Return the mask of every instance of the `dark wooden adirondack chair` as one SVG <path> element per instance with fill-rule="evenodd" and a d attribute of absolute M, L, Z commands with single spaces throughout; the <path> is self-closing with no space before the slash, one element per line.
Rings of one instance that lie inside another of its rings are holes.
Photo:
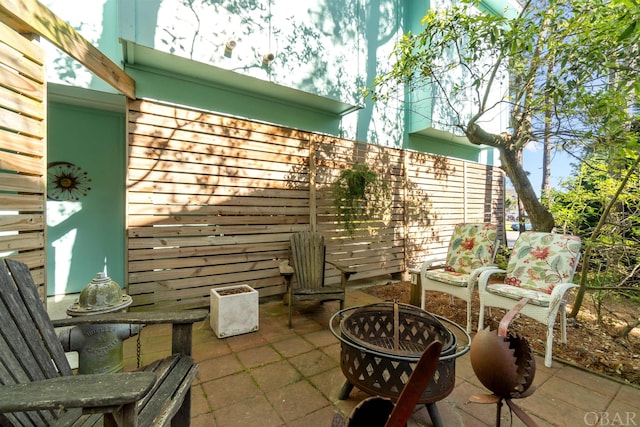
<path fill-rule="evenodd" d="M 173 323 L 172 346 L 173 355 L 158 361 L 136 372 L 88 375 L 73 375 L 51 321 L 38 295 L 36 286 L 26 265 L 9 259 L 0 259 L 0 420 L 0 426 L 89 426 L 100 425 L 115 426 L 163 426 L 171 422 L 173 426 L 188 426 L 190 422 L 190 386 L 198 371 L 198 366 L 190 356 L 191 350 L 192 324 L 207 317 L 208 310 L 183 311 L 175 313 L 111 313 L 60 320 L 56 325 L 67 326 L 85 322 L 104 324 L 131 323 L 138 324 Z"/>
<path fill-rule="evenodd" d="M 292 319 L 293 303 L 300 301 L 321 301 L 340 300 L 340 309 L 344 308 L 346 282 L 352 274 L 357 273 L 354 269 L 326 259 L 326 248 L 324 238 L 321 234 L 314 232 L 300 232 L 292 235 L 290 239 L 290 261 L 294 264 L 290 265 L 285 263 L 280 265 L 280 273 L 284 277 L 286 288 L 285 300 L 289 305 L 289 327 L 292 327 Z M 325 266 L 326 262 L 339 270 L 341 274 L 341 281 L 339 286 L 325 286 Z M 296 280 L 292 280 L 294 273 Z"/>

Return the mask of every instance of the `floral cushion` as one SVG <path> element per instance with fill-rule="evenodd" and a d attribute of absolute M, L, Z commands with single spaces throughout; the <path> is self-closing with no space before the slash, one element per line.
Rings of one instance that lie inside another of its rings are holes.
<path fill-rule="evenodd" d="M 474 269 L 488 265 L 493 262 L 497 237 L 497 225 L 488 224 L 457 224 L 454 229 L 449 246 L 445 266 L 445 270 L 452 273 L 470 274 Z"/>
<path fill-rule="evenodd" d="M 581 246 L 581 240 L 576 236 L 538 232 L 525 232 L 520 235 L 513 248 L 506 271 L 505 284 L 521 288 L 529 289 L 550 294 L 556 284 L 571 282 L 574 274 Z"/>
<path fill-rule="evenodd" d="M 486 288 L 487 291 L 494 294 L 518 300 L 524 298 L 528 298 L 530 299 L 529 303 L 545 307 L 549 307 L 550 297 L 548 293 L 541 292 L 531 289 L 522 288 L 503 284 L 496 284 L 492 285 L 488 285 Z"/>
<path fill-rule="evenodd" d="M 434 270 L 429 270 L 425 273 L 426 277 L 435 281 L 447 283 L 447 284 L 456 286 L 465 287 L 468 285 L 468 281 L 471 275 L 469 274 L 454 272 L 447 271 L 443 269 L 438 269 Z"/>

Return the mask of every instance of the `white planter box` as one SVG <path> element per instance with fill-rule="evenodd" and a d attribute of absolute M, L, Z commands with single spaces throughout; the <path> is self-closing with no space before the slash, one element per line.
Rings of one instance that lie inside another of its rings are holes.
<path fill-rule="evenodd" d="M 213 330 L 216 334 L 218 338 L 222 338 L 257 331 L 258 329 L 258 313 L 259 293 L 248 285 L 238 285 L 211 289 L 210 309 L 210 323 Z"/>

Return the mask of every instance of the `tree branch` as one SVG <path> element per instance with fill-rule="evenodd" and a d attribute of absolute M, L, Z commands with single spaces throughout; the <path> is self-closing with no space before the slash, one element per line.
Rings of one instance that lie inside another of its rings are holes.
<path fill-rule="evenodd" d="M 586 292 L 587 284 L 587 277 L 592 249 L 593 249 L 593 243 L 600 235 L 607 218 L 611 210 L 616 203 L 620 195 L 631 177 L 640 164 L 640 155 L 638 155 L 613 195 L 607 204 L 600 218 L 598 223 L 594 229 L 585 248 L 582 263 L 580 282 L 572 310 L 568 317 L 576 318 L 579 312 Z"/>

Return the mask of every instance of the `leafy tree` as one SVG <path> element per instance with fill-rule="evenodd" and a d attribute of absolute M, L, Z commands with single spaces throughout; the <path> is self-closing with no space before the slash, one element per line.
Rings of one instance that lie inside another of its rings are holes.
<path fill-rule="evenodd" d="M 554 225 L 554 217 L 538 198 L 521 163 L 523 149 L 533 141 L 546 141 L 571 152 L 579 153 L 589 141 L 615 143 L 616 139 L 608 136 L 611 132 L 618 133 L 629 120 L 627 107 L 632 99 L 637 99 L 639 84 L 637 77 L 638 0 L 527 0 L 516 17 L 509 18 L 483 11 L 478 0 L 462 0 L 449 8 L 428 11 L 423 20 L 423 30 L 418 34 L 407 33 L 397 44 L 392 59 L 392 68 L 375 79 L 374 85 L 364 92 L 375 100 L 404 95 L 404 90 L 428 92 L 451 112 L 451 126 L 461 132 L 474 144 L 491 146 L 499 151 L 502 167 L 513 184 L 535 230 L 550 231 Z M 502 133 L 489 133 L 487 124 L 503 107 L 510 110 L 510 127 Z M 453 71 L 462 77 L 452 83 L 446 79 Z"/>
<path fill-rule="evenodd" d="M 615 291 L 621 293 L 640 290 L 640 154 L 638 150 L 637 132 L 628 132 L 626 142 L 620 141 L 621 149 L 601 151 L 590 154 L 580 166 L 576 168 L 576 175 L 564 182 L 565 192 L 551 191 L 554 202 L 551 209 L 559 225 L 567 232 L 581 236 L 585 242 L 585 246 L 580 277 L 580 285 L 570 316 L 575 318 L 579 312 L 587 287 L 597 293 L 603 291 Z"/>

